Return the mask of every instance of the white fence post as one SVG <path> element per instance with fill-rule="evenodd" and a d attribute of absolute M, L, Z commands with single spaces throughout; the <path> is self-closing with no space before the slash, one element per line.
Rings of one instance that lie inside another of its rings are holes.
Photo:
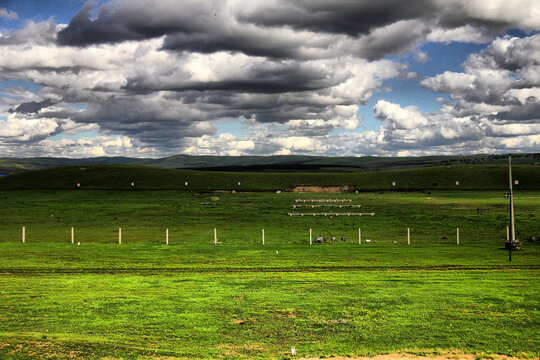
<path fill-rule="evenodd" d="M 309 237 L 310 245 L 312 245 L 312 230 L 310 227 L 309 232 Z"/>
<path fill-rule="evenodd" d="M 74 241 L 74 227 L 71 227 L 71 242 L 73 245 Z"/>
<path fill-rule="evenodd" d="M 25 226 L 23 226 L 22 229 L 22 243 L 25 243 Z"/>
<path fill-rule="evenodd" d="M 410 244 L 410 228 L 407 229 L 408 244 L 409 246 Z"/>
<path fill-rule="evenodd" d="M 122 230 L 120 227 L 118 231 L 119 232 L 118 239 L 118 244 L 121 244 L 122 242 Z"/>
<path fill-rule="evenodd" d="M 361 240 L 362 236 L 361 235 L 361 228 L 359 228 L 358 231 L 359 245 L 361 244 Z"/>
<path fill-rule="evenodd" d="M 265 233 L 263 228 L 262 231 L 262 245 L 265 245 Z"/>
<path fill-rule="evenodd" d="M 168 229 L 166 229 L 166 233 L 165 236 L 166 234 L 166 238 L 165 241 L 167 246 L 169 243 L 169 233 Z"/>
<path fill-rule="evenodd" d="M 214 228 L 214 245 L 217 245 L 217 230 L 218 229 Z"/>
<path fill-rule="evenodd" d="M 459 246 L 460 242 L 460 234 L 459 227 L 457 227 L 457 243 Z"/>

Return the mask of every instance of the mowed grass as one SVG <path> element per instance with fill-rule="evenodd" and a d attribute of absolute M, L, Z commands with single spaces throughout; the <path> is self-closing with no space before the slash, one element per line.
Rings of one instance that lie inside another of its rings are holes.
<path fill-rule="evenodd" d="M 167 358 L 280 359 L 289 357 L 291 345 L 296 347 L 298 356 L 372 355 L 409 349 L 420 353 L 453 350 L 537 357 L 540 353 L 540 287 L 539 282 L 540 244 L 527 242 L 528 236 L 540 234 L 540 192 L 517 192 L 515 201 L 518 236 L 523 241 L 523 251 L 513 253 L 511 262 L 503 249 L 508 221 L 508 202 L 501 191 L 476 192 L 372 193 L 349 194 L 201 193 L 178 191 L 3 191 L 0 216 L 0 355 L 1 359 L 66 358 L 98 359 L 103 358 Z M 347 198 L 362 208 L 293 208 L 295 198 Z M 288 216 L 288 212 L 375 212 L 375 216 Z M 309 228 L 314 234 L 346 236 L 349 241 L 309 245 Z M 75 227 L 75 244 L 70 244 L 70 227 Z M 21 227 L 26 226 L 26 243 L 21 243 Z M 217 229 L 219 245 L 213 245 L 213 228 Z M 118 227 L 122 228 L 123 245 L 118 245 Z M 456 245 L 456 229 L 460 227 L 460 245 Z M 169 245 L 165 245 L 165 228 L 169 228 Z M 407 245 L 407 228 L 411 228 L 411 245 Z M 362 244 L 358 245 L 358 228 L 362 228 Z M 266 244 L 261 244 L 261 231 L 264 227 Z"/>

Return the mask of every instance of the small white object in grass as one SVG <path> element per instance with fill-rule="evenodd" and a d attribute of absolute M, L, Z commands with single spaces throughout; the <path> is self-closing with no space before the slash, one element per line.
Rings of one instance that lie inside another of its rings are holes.
<path fill-rule="evenodd" d="M 393 241 L 394 244 L 398 243 L 396 242 L 398 241 Z"/>
<path fill-rule="evenodd" d="M 455 182 L 456 186 L 459 186 L 461 184 L 459 183 L 461 182 L 457 181 Z"/>
<path fill-rule="evenodd" d="M 132 182 L 130 184 L 132 187 L 136 185 L 134 184 L 136 183 Z"/>
<path fill-rule="evenodd" d="M 368 242 L 371 242 L 371 239 L 367 239 L 364 241 Z"/>
<path fill-rule="evenodd" d="M 77 242 L 78 247 L 80 244 L 80 242 Z"/>
<path fill-rule="evenodd" d="M 396 182 L 392 182 L 392 186 L 396 186 Z"/>
<path fill-rule="evenodd" d="M 76 184 L 77 188 L 80 188 L 81 184 L 79 183 Z"/>
<path fill-rule="evenodd" d="M 239 180 L 237 183 L 238 186 L 241 186 L 241 182 Z"/>
<path fill-rule="evenodd" d="M 514 180 L 514 185 L 519 185 L 519 180 Z"/>
<path fill-rule="evenodd" d="M 184 185 L 187 186 L 189 185 L 189 182 L 185 181 L 187 182 L 184 182 Z"/>
<path fill-rule="evenodd" d="M 276 254 L 278 254 L 278 251 L 276 249 Z"/>
<path fill-rule="evenodd" d="M 292 356 L 296 355 L 296 351 L 294 346 L 292 347 L 291 348 L 291 354 Z"/>
<path fill-rule="evenodd" d="M 275 192 L 277 193 L 275 194 L 281 194 L 282 193 L 281 190 L 279 190 Z"/>

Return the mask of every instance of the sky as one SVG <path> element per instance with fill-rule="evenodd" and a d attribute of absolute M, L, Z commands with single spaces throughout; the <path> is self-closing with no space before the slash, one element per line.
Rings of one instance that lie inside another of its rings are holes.
<path fill-rule="evenodd" d="M 488 153 L 540 152 L 540 3 L 536 0 L 292 0 L 101 0 L 0 0 L 0 157 L 57 156 L 75 158 L 102 156 L 160 157 L 182 154 L 199 155 L 237 155 L 409 156 Z"/>

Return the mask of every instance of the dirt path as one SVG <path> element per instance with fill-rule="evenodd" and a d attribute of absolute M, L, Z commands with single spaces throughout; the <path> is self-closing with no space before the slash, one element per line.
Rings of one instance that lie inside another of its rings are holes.
<path fill-rule="evenodd" d="M 456 352 L 440 353 L 427 353 L 423 354 L 419 353 L 410 353 L 406 352 L 393 354 L 378 355 L 373 357 L 336 357 L 324 358 L 324 360 L 480 360 L 484 359 L 488 360 L 539 360 L 539 357 L 516 357 L 494 354 L 467 354 L 455 351 Z M 308 358 L 298 358 L 298 360 L 322 360 L 322 358 L 314 357 Z"/>

